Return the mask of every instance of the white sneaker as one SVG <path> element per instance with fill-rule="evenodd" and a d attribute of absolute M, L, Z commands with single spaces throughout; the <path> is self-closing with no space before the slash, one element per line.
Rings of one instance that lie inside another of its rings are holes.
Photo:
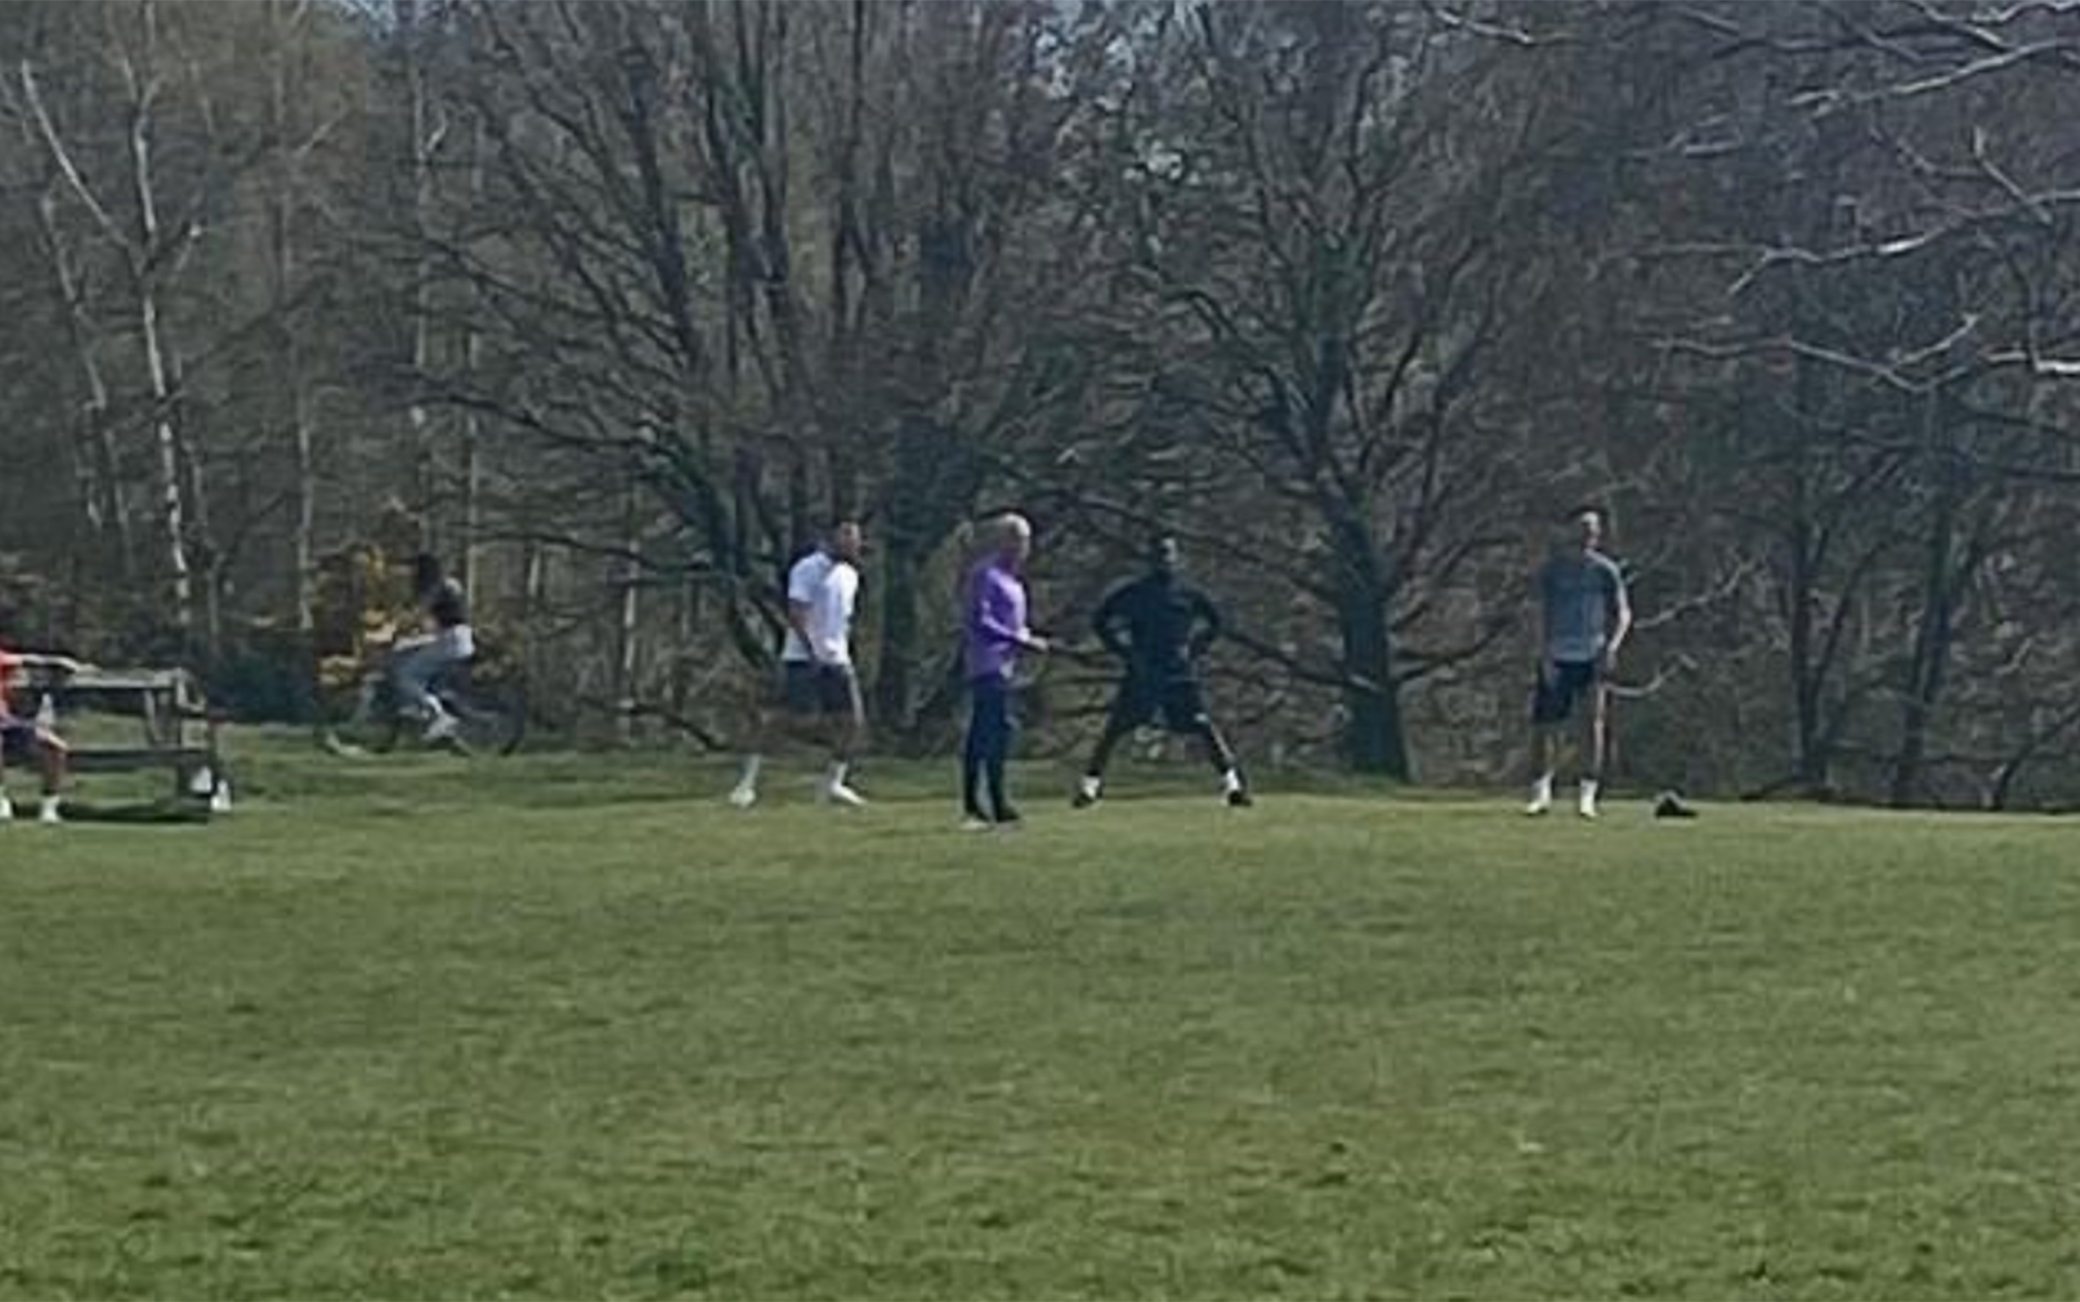
<path fill-rule="evenodd" d="M 740 810 L 748 810 L 756 804 L 758 797 L 756 787 L 741 784 L 732 790 L 728 798 L 728 803 L 734 808 Z"/>
<path fill-rule="evenodd" d="M 1597 784 L 1590 782 L 1584 782 L 1581 788 L 1577 807 L 1579 816 L 1584 819 L 1595 820 L 1598 816 L 1597 800 L 1598 792 Z"/>
<path fill-rule="evenodd" d="M 824 801 L 845 808 L 863 808 L 869 803 L 858 793 L 843 783 L 831 783 L 824 787 L 821 794 Z"/>
<path fill-rule="evenodd" d="M 424 740 L 429 743 L 439 743 L 454 739 L 459 733 L 459 722 L 452 714 L 441 714 L 430 721 L 425 730 Z"/>
<path fill-rule="evenodd" d="M 961 831 L 971 833 L 986 833 L 994 830 L 994 824 L 988 820 L 968 815 L 958 826 Z"/>
<path fill-rule="evenodd" d="M 1524 811 L 1527 816 L 1543 816 L 1549 812 L 1553 803 L 1552 783 L 1548 780 L 1534 784 L 1532 796 Z"/>

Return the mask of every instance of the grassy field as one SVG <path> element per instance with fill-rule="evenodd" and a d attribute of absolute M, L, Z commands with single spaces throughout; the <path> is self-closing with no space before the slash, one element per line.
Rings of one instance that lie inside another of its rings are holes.
<path fill-rule="evenodd" d="M 1069 813 L 1059 775 L 1025 774 L 1034 826 L 1016 837 L 965 837 L 921 786 L 856 816 L 810 808 L 798 783 L 749 816 L 723 809 L 718 769 L 552 756 L 475 767 L 429 758 L 357 766 L 275 756 L 248 766 L 245 808 L 211 827 L 0 828 L 0 1296 L 1105 1297 L 1966 1297 L 2080 1295 L 2080 829 L 2050 821 L 1739 808 L 1672 825 L 1615 803 L 1600 826 L 1521 820 L 1507 802 L 1289 794 L 1233 815 L 1197 791 Z"/>

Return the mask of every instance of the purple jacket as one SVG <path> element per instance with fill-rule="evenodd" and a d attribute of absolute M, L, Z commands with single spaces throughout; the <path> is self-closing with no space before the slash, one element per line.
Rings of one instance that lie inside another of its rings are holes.
<path fill-rule="evenodd" d="M 1022 645 L 1030 635 L 1027 625 L 1027 597 L 1024 584 L 1016 574 L 992 560 L 977 568 L 970 577 L 964 622 L 966 670 L 970 680 L 1011 677 Z"/>

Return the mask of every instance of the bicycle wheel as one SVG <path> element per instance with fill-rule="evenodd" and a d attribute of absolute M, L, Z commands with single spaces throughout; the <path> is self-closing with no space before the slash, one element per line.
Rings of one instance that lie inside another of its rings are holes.
<path fill-rule="evenodd" d="M 526 714 L 524 697 L 516 684 L 502 683 L 495 686 L 475 686 L 451 701 L 459 725 L 458 739 L 465 750 L 476 754 L 509 755 L 519 747 L 525 733 Z"/>
<path fill-rule="evenodd" d="M 394 699 L 381 680 L 370 678 L 357 683 L 341 685 L 326 693 L 323 701 L 321 740 L 327 749 L 340 754 L 364 754 L 389 750 L 395 743 L 397 735 Z"/>

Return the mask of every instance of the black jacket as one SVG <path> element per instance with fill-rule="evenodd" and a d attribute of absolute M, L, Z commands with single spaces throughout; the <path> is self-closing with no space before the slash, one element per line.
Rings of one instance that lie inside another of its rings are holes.
<path fill-rule="evenodd" d="M 1223 626 L 1219 610 L 1203 592 L 1180 579 L 1159 571 L 1119 587 L 1107 596 L 1094 615 L 1094 629 L 1101 643 L 1137 676 L 1175 676 L 1192 672 L 1193 662 L 1220 636 Z"/>

